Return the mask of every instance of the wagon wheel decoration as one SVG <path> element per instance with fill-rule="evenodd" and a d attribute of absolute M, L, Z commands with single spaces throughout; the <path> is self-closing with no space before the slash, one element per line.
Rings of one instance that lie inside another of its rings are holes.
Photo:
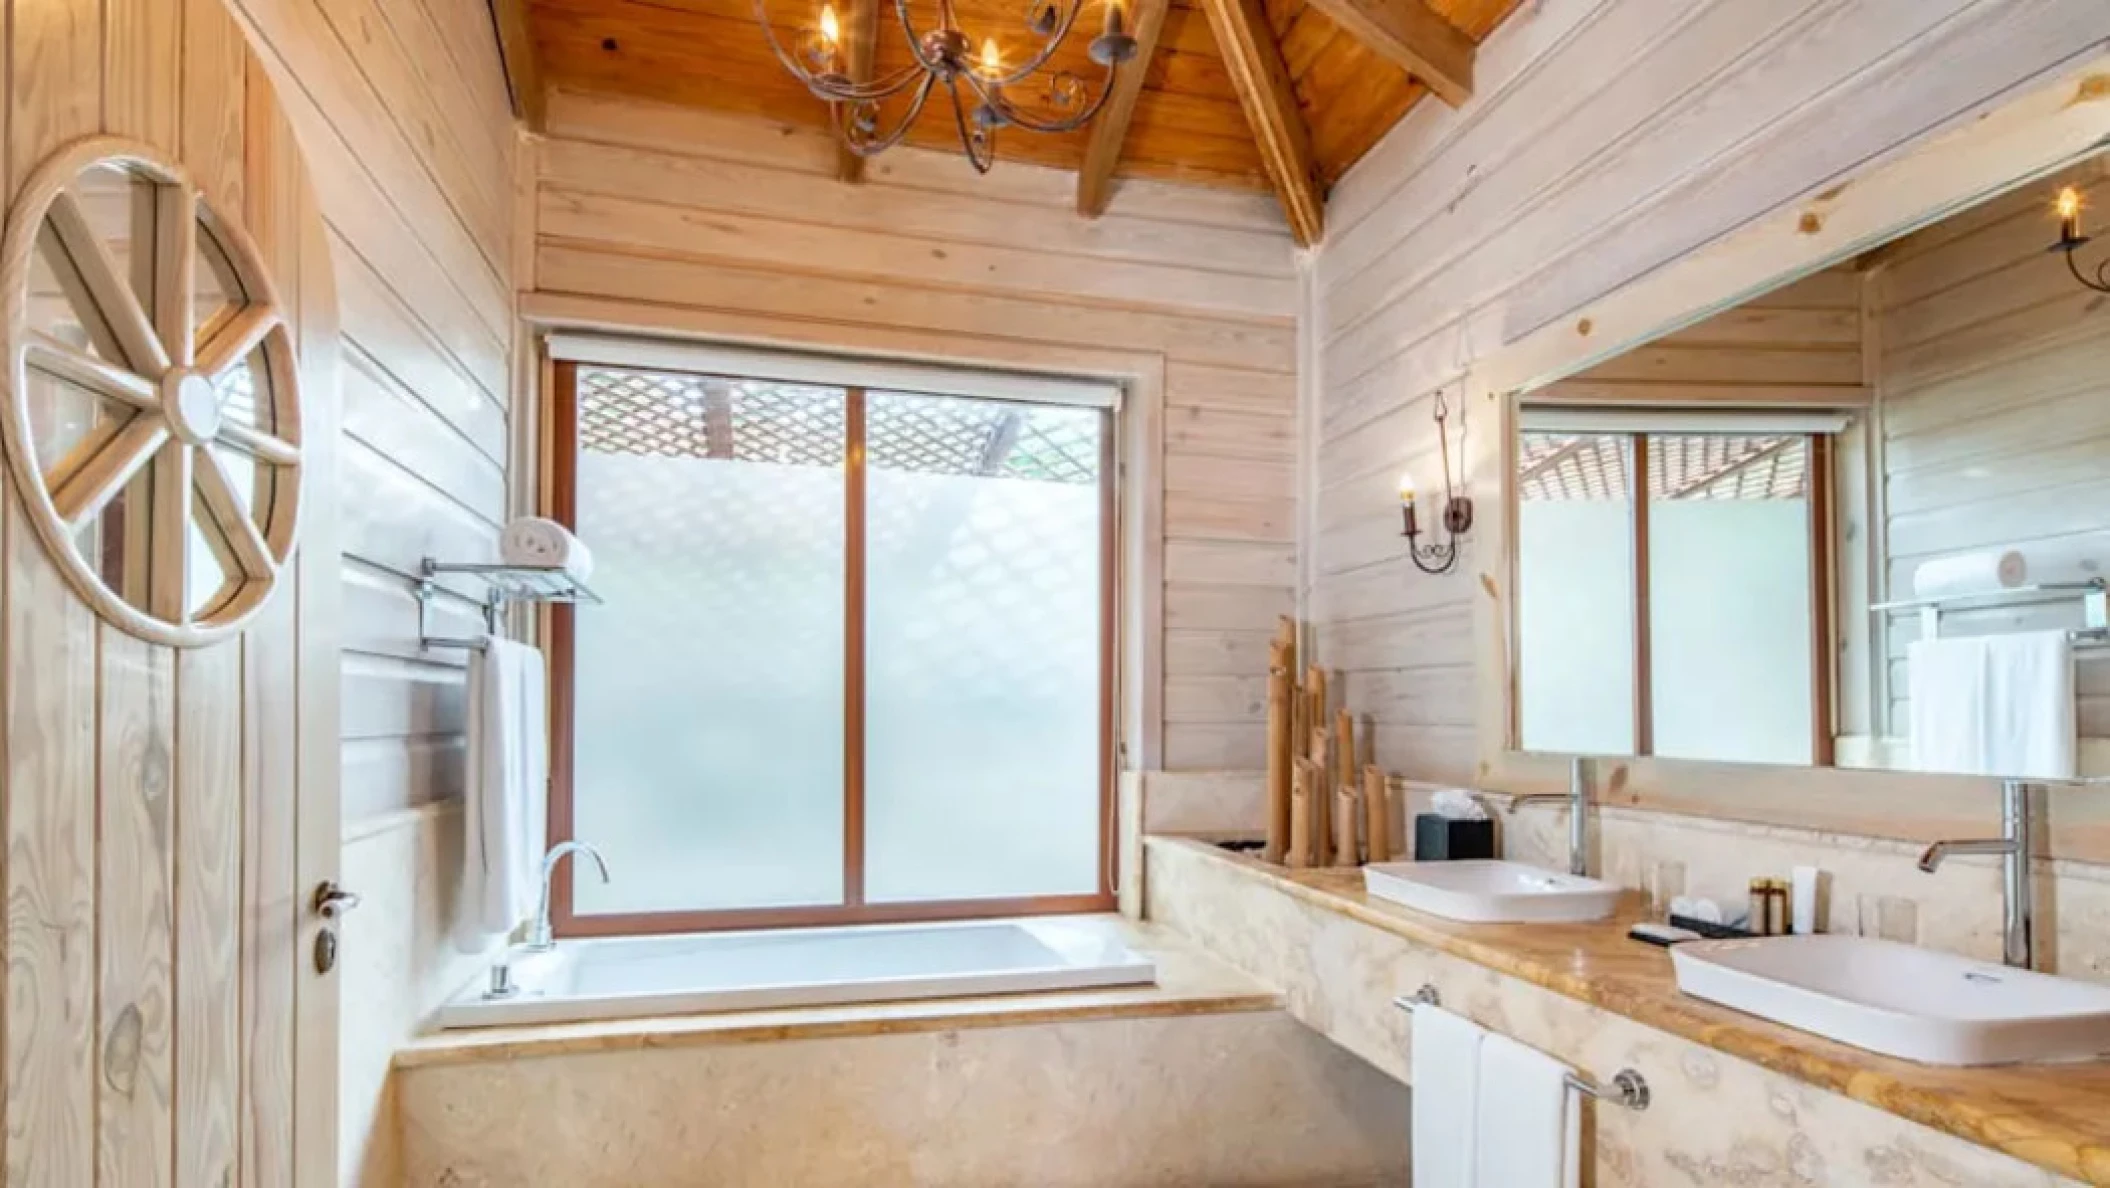
<path fill-rule="evenodd" d="M 101 137 L 64 150 L 39 170 L 9 215 L 3 256 L 9 385 L 3 422 L 8 462 L 40 539 L 74 588 L 109 621 L 148 641 L 179 646 L 206 644 L 240 630 L 286 572 L 294 550 L 301 484 L 300 405 L 292 329 L 256 247 L 237 225 L 214 211 L 185 172 L 141 145 Z"/>

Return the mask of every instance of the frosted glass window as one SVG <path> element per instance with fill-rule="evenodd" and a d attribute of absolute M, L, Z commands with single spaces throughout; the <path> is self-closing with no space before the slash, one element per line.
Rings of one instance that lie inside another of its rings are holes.
<path fill-rule="evenodd" d="M 1669 757 L 1805 765 L 1813 762 L 1813 616 L 1808 447 L 1805 437 L 1686 435 L 1649 437 L 1650 473 L 1659 476 L 1649 522 L 1652 753 Z"/>
<path fill-rule="evenodd" d="M 839 903 L 844 892 L 845 393 L 838 389 L 581 368 L 576 529 L 595 551 L 594 585 L 607 604 L 575 615 L 573 834 L 601 848 L 615 877 L 606 887 L 590 876 L 573 880 L 578 914 L 712 910 Z"/>
<path fill-rule="evenodd" d="M 573 524 L 596 554 L 594 585 L 606 603 L 572 616 L 571 677 L 570 835 L 604 852 L 614 881 L 574 877 L 572 915 L 678 916 L 647 927 L 830 923 L 886 907 L 890 916 L 956 914 L 975 901 L 1095 898 L 1104 894 L 1109 515 L 1111 413 L 1098 408 L 902 393 L 577 364 Z"/>
<path fill-rule="evenodd" d="M 866 892 L 872 902 L 1091 894 L 1098 890 L 1101 845 L 1103 512 L 1100 474 L 1106 415 L 1098 410 L 1030 406 L 921 395 L 872 393 L 867 407 Z"/>
<path fill-rule="evenodd" d="M 1630 438 L 1624 436 L 1527 433 L 1520 437 L 1518 535 L 1519 734 L 1521 748 L 1531 751 L 1625 754 L 1634 751 L 1634 544 Z"/>

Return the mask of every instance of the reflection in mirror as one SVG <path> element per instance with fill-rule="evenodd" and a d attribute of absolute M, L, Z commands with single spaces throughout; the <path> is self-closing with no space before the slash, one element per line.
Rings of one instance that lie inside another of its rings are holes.
<path fill-rule="evenodd" d="M 2097 156 L 1518 397 L 1514 472 L 1514 741 L 1525 750 L 2052 778 L 2110 775 L 2110 663 L 2102 582 L 2110 573 L 2110 313 L 2047 248 L 2060 238 L 2055 196 L 2072 186 L 2084 209 L 2110 206 L 2110 171 Z"/>
<path fill-rule="evenodd" d="M 1636 749 L 1633 557 L 1630 439 L 1627 435 L 1527 430 L 1520 437 L 1518 482 L 1518 632 L 1524 679 L 1520 689 L 1519 721 L 1523 748 L 1537 751 L 1624 754 Z"/>

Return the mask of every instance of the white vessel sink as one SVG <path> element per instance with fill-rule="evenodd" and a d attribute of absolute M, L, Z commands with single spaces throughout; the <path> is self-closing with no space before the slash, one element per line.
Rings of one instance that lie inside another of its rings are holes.
<path fill-rule="evenodd" d="M 1470 923 L 1573 922 L 1610 917 L 1618 903 L 1619 887 L 1598 880 L 1552 872 L 1499 859 L 1369 864 L 1364 868 L 1367 893 L 1434 916 Z"/>
<path fill-rule="evenodd" d="M 1881 939 L 1828 935 L 1808 935 L 1739 940 L 1687 942 L 1671 948 L 1680 991 L 1858 1048 L 1929 1064 L 1970 1065 L 2090 1059 L 2110 1053 L 2110 987 L 1977 961 Z"/>

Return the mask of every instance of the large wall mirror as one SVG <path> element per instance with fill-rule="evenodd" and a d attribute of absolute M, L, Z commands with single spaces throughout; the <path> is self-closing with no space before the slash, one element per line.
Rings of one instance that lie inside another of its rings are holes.
<path fill-rule="evenodd" d="M 2041 778 L 2110 776 L 2110 661 L 2102 583 L 2110 574 L 2110 297 L 2086 287 L 2110 241 L 2063 250 L 2097 210 L 2110 218 L 2110 164 L 2098 155 L 1517 397 L 1507 455 L 1514 589 L 1509 627 L 1514 671 L 1510 740 L 1517 750 Z"/>

